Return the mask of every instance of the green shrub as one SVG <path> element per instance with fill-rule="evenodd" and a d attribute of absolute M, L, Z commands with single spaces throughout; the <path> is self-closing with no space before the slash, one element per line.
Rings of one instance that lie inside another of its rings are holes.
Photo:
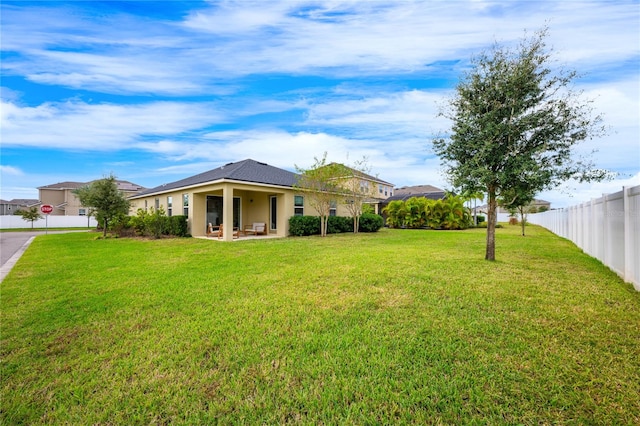
<path fill-rule="evenodd" d="M 486 221 L 478 223 L 477 227 L 480 228 L 487 228 L 488 225 Z M 502 224 L 498 223 L 497 225 L 496 223 L 496 228 L 503 228 L 504 226 Z"/>
<path fill-rule="evenodd" d="M 384 225 L 384 220 L 382 216 L 372 213 L 363 213 L 360 218 L 359 228 L 359 232 L 376 232 L 380 230 Z"/>
<path fill-rule="evenodd" d="M 315 216 L 292 216 L 289 220 L 289 234 L 292 236 L 307 236 L 311 235 L 320 234 L 320 218 Z"/>
<path fill-rule="evenodd" d="M 353 232 L 353 218 L 349 217 L 337 216 L 329 216 L 327 224 L 327 233 L 332 234 L 338 233 Z"/>
<path fill-rule="evenodd" d="M 129 217 L 129 221 L 128 226 L 134 230 L 137 235 L 144 236 L 152 236 L 158 239 L 163 235 L 182 237 L 188 236 L 188 228 L 187 217 L 182 215 L 173 216 L 169 217 L 165 215 L 164 209 L 161 207 L 156 210 L 152 208 L 148 211 L 138 208 L 136 216 Z"/>
<path fill-rule="evenodd" d="M 479 224 L 486 221 L 486 217 L 482 215 L 477 215 L 476 218 L 476 223 Z"/>
<path fill-rule="evenodd" d="M 179 215 L 167 217 L 167 227 L 165 231 L 166 235 L 181 237 L 186 237 L 188 234 L 188 229 L 187 216 Z"/>
<path fill-rule="evenodd" d="M 116 218 L 114 218 L 110 224 L 110 228 L 115 232 L 118 237 L 132 237 L 136 235 L 136 230 L 134 224 L 134 217 L 128 216 L 119 216 Z"/>

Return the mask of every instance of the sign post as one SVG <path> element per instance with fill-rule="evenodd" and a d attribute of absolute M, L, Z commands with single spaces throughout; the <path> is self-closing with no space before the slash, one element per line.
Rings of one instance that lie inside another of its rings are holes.
<path fill-rule="evenodd" d="M 45 204 L 41 206 L 40 209 L 43 214 L 45 214 L 45 220 L 46 228 L 45 233 L 48 234 L 48 218 L 49 214 L 53 211 L 53 206 L 51 205 Z"/>

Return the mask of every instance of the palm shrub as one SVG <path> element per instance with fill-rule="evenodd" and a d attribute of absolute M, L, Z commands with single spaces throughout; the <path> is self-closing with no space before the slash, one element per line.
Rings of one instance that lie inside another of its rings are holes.
<path fill-rule="evenodd" d="M 405 225 L 406 211 L 405 202 L 401 200 L 394 200 L 389 203 L 383 210 L 384 213 L 387 214 L 387 225 L 392 228 L 400 228 Z"/>
<path fill-rule="evenodd" d="M 449 194 L 445 199 L 443 203 L 444 209 L 444 213 L 442 219 L 442 228 L 451 230 L 468 228 L 471 224 L 471 215 L 468 209 L 464 205 L 464 201 L 462 197 Z"/>
<path fill-rule="evenodd" d="M 442 200 L 430 200 L 425 206 L 427 220 L 427 224 L 430 228 L 435 229 L 441 229 L 444 220 L 445 210 L 444 204 Z"/>
<path fill-rule="evenodd" d="M 406 227 L 411 228 L 421 228 L 425 227 L 427 223 L 426 208 L 428 201 L 425 197 L 412 197 L 405 202 L 405 221 Z"/>

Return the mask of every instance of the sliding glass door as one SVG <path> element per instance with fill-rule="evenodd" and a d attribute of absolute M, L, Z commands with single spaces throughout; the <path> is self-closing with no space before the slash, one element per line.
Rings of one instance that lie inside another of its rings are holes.
<path fill-rule="evenodd" d="M 210 223 L 216 227 L 224 222 L 223 215 L 223 197 L 219 196 L 207 196 L 207 223 Z M 240 197 L 234 197 L 233 202 L 233 227 L 240 227 L 240 203 Z"/>

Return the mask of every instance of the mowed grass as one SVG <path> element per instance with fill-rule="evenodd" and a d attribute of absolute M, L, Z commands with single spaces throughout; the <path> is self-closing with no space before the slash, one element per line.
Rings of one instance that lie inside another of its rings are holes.
<path fill-rule="evenodd" d="M 94 233 L 38 236 L 1 287 L 1 424 L 10 424 L 640 424 L 640 294 L 597 261 L 584 254 L 571 243 L 532 225 L 523 239 L 517 226 L 497 230 L 497 262 L 484 262 L 485 230 L 445 231 L 383 230 L 379 233 L 225 243 L 195 239 L 155 240 L 97 239 Z"/>

